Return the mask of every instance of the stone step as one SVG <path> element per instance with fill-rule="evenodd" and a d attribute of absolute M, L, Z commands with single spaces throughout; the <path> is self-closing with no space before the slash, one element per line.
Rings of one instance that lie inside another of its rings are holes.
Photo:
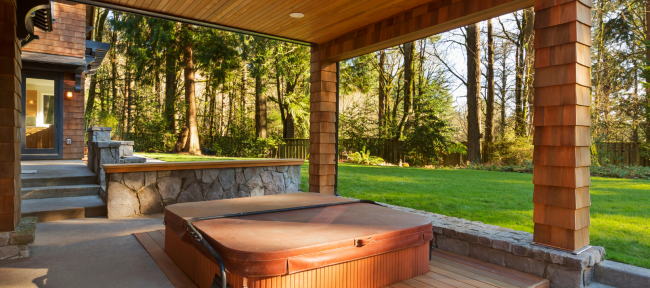
<path fill-rule="evenodd" d="M 56 186 L 33 187 L 21 188 L 21 197 L 23 200 L 32 199 L 57 198 L 68 197 L 91 196 L 99 195 L 100 186 L 95 184 L 87 184 L 83 185 L 78 185 Z"/>
<path fill-rule="evenodd" d="M 594 266 L 594 281 L 606 285 L 622 288 L 650 287 L 650 269 L 643 268 L 635 266 L 606 260 Z"/>
<path fill-rule="evenodd" d="M 23 200 L 21 205 L 22 217 L 26 217 L 33 216 L 38 218 L 38 222 L 48 222 L 79 218 L 98 217 L 107 215 L 106 205 L 99 196 L 82 196 L 80 197 L 48 198 L 42 199 L 35 199 Z"/>
<path fill-rule="evenodd" d="M 95 175 L 89 175 L 85 176 L 81 176 L 59 177 L 48 177 L 32 178 L 22 177 L 21 182 L 23 188 L 40 187 L 62 186 L 81 185 L 96 184 L 97 180 Z"/>

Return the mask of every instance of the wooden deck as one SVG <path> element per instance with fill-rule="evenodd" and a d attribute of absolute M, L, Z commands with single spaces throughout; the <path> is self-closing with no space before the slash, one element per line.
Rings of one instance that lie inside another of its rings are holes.
<path fill-rule="evenodd" d="M 549 287 L 549 283 L 546 279 L 514 270 L 437 249 L 433 249 L 429 272 L 424 275 L 416 277 L 384 287 L 397 288 L 484 288 L 505 287 L 510 288 L 519 287 L 538 288 Z M 164 251 L 164 230 L 153 231 L 134 234 L 175 287 L 198 287 L 181 270 Z"/>

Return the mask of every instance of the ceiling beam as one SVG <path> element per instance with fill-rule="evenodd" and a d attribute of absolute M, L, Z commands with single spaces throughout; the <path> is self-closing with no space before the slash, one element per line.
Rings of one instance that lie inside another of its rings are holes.
<path fill-rule="evenodd" d="M 220 25 L 215 23 L 188 18 L 176 16 L 168 14 L 120 5 L 102 2 L 95 0 L 65 0 L 67 1 L 81 4 L 90 5 L 102 8 L 150 17 L 199 26 L 237 33 L 254 36 L 276 40 L 298 44 L 311 46 L 313 43 L 289 38 L 252 31 L 224 25 Z"/>
<path fill-rule="evenodd" d="M 425 4 L 345 34 L 327 42 L 318 45 L 319 61 L 334 62 L 355 57 L 437 34 L 465 26 L 526 8 L 533 7 L 535 0 L 440 0 Z"/>

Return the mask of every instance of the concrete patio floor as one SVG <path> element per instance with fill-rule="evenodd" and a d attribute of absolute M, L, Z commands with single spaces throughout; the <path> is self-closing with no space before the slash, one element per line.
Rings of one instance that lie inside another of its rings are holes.
<path fill-rule="evenodd" d="M 31 256 L 27 258 L 0 262 L 0 287 L 174 287 L 132 233 L 151 231 L 164 228 L 162 214 L 145 217 L 135 217 L 116 220 L 110 220 L 106 218 L 93 218 L 75 219 L 53 222 L 37 223 L 36 239 L 31 249 Z"/>
<path fill-rule="evenodd" d="M 37 170 L 36 174 L 21 174 L 21 179 L 48 178 L 54 178 L 75 176 L 79 177 L 88 176 L 96 176 L 87 168 L 87 164 L 81 160 L 47 160 L 31 161 L 21 161 L 21 166 L 22 170 Z"/>

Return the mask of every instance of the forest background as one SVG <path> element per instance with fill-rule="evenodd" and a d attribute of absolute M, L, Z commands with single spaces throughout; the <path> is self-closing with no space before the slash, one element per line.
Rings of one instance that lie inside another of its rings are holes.
<path fill-rule="evenodd" d="M 186 153 L 246 157 L 274 157 L 273 151 L 289 139 L 308 139 L 310 131 L 309 74 L 310 47 L 90 7 L 95 10 L 92 26 L 96 28 L 87 35 L 88 39 L 112 44 L 111 49 L 99 71 L 86 79 L 86 125 L 112 127 L 116 139 L 136 141 L 136 150 L 166 152 L 174 149 L 179 136 L 188 136 L 179 149 Z M 533 110 L 535 94 L 532 85 L 534 78 L 534 14 L 531 8 L 480 23 L 340 62 L 340 144 L 342 157 L 361 150 L 379 151 L 389 143 L 399 142 L 402 160 L 417 165 L 436 165 L 441 163 L 444 155 L 455 152 L 466 152 L 468 161 L 475 163 L 488 162 L 521 164 L 532 159 Z M 602 143 L 625 142 L 650 143 L 650 42 L 648 38 L 650 1 L 596 1 L 592 13 L 592 154 L 598 154 L 596 146 Z M 482 156 L 480 146 L 499 147 Z M 598 166 L 600 157 L 592 157 Z"/>

